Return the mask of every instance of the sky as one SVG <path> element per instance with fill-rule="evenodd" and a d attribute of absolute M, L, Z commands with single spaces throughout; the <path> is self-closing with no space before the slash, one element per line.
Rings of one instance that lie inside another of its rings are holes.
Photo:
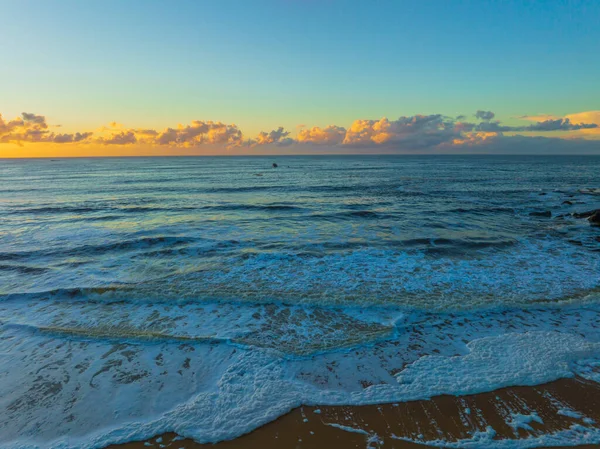
<path fill-rule="evenodd" d="M 215 154 L 382 153 L 600 153 L 600 2 L 596 0 L 369 0 L 190 0 L 186 1 L 126 0 L 0 0 L 0 157 L 20 157 Z"/>

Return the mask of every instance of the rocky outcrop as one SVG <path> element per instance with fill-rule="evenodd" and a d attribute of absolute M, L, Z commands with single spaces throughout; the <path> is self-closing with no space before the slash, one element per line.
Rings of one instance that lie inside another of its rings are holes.
<path fill-rule="evenodd" d="M 579 213 L 572 213 L 573 217 L 578 218 L 588 218 L 600 211 L 600 210 L 590 210 L 592 211 L 588 211 Z"/>
<path fill-rule="evenodd" d="M 551 211 L 535 211 L 537 212 L 532 212 L 528 215 L 532 216 L 539 217 L 544 217 L 548 218 L 552 217 L 552 215 Z"/>
<path fill-rule="evenodd" d="M 591 225 L 600 226 L 600 209 L 595 209 L 597 210 L 592 210 L 579 213 L 572 213 L 571 216 L 580 219 L 587 218 Z"/>

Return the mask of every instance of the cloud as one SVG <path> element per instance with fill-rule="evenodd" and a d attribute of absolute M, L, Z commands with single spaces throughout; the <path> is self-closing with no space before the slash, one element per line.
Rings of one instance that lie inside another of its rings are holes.
<path fill-rule="evenodd" d="M 565 115 L 565 119 L 569 119 L 572 123 L 592 123 L 600 126 L 600 111 L 586 111 L 588 112 L 583 112 Z"/>
<path fill-rule="evenodd" d="M 78 132 L 74 134 L 58 134 L 53 137 L 53 142 L 58 143 L 67 143 L 80 142 L 85 140 L 92 136 L 93 132 L 88 132 L 80 133 Z"/>
<path fill-rule="evenodd" d="M 475 117 L 481 120 L 488 121 L 492 120 L 495 116 L 495 114 L 491 111 L 487 111 L 479 110 L 475 112 Z"/>
<path fill-rule="evenodd" d="M 501 125 L 499 121 L 484 121 L 475 126 L 475 131 L 486 132 L 496 132 L 500 133 L 509 132 L 541 132 L 564 131 L 573 131 L 598 128 L 598 124 L 594 123 L 587 123 L 581 122 L 577 123 L 573 123 L 570 118 L 566 117 L 567 118 L 547 119 L 543 121 L 539 121 L 533 124 L 525 126 L 507 126 Z"/>
<path fill-rule="evenodd" d="M 288 146 L 296 143 L 297 141 L 289 136 L 290 132 L 285 130 L 282 126 L 277 128 L 278 129 L 267 132 L 261 131 L 256 138 L 246 140 L 246 146 L 253 148 L 264 145 L 273 145 L 281 147 Z"/>
<path fill-rule="evenodd" d="M 217 148 L 236 148 L 241 151 L 246 147 L 276 151 L 280 147 L 291 147 L 291 152 L 316 151 L 407 153 L 416 152 L 543 152 L 544 145 L 548 145 L 548 151 L 568 151 L 572 148 L 582 152 L 600 151 L 600 111 L 587 111 L 559 117 L 544 115 L 519 117 L 534 123 L 516 126 L 503 124 L 492 111 L 477 110 L 472 116 L 478 119 L 470 121 L 463 115 L 452 117 L 437 114 L 402 116 L 396 119 L 357 119 L 347 128 L 336 125 L 308 127 L 302 125 L 297 127 L 295 137 L 283 127 L 261 132 L 254 138 L 247 139 L 237 125 L 214 121 L 194 120 L 187 124 L 160 130 L 148 128 L 128 128 L 115 121 L 98 129 L 95 134 L 91 132 L 56 133 L 52 130 L 58 125 L 48 125 L 45 116 L 25 112 L 12 120 L 5 120 L 0 114 L 0 143 L 17 143 L 38 142 L 59 144 L 92 143 L 110 146 L 133 146 L 161 148 L 196 148 L 207 145 Z"/>
<path fill-rule="evenodd" d="M 560 118 L 556 116 L 551 114 L 540 114 L 536 115 L 526 115 L 515 117 L 522 120 L 525 120 L 535 122 L 539 122 L 549 120 L 554 120 L 558 118 Z"/>
<path fill-rule="evenodd" d="M 137 143 L 137 139 L 135 133 L 132 131 L 124 131 L 112 134 L 107 138 L 101 137 L 96 140 L 99 144 L 100 143 L 107 145 L 124 145 Z"/>
<path fill-rule="evenodd" d="M 283 127 L 279 127 L 277 130 L 273 130 L 268 133 L 263 131 L 259 133 L 257 137 L 252 142 L 256 145 L 264 145 L 269 144 L 286 142 L 287 143 L 289 139 L 286 137 L 290 134 L 287 130 L 286 132 Z"/>
<path fill-rule="evenodd" d="M 158 131 L 151 129 L 136 129 L 135 132 L 135 134 L 143 136 L 148 136 L 148 137 L 152 136 L 156 136 L 159 134 Z"/>
<path fill-rule="evenodd" d="M 160 145 L 174 145 L 186 147 L 191 147 L 204 144 L 219 144 L 230 147 L 241 145 L 243 138 L 242 133 L 235 124 L 229 125 L 220 122 L 193 120 L 191 124 L 186 126 L 180 125 L 176 128 L 168 128 L 158 134 L 148 142 Z M 151 136 L 151 134 L 146 129 L 146 135 Z"/>
<path fill-rule="evenodd" d="M 46 129 L 47 127 L 46 121 L 44 116 L 36 115 L 37 114 L 23 112 L 22 117 L 23 121 L 27 123 L 31 123 L 37 125 L 42 129 Z"/>
<path fill-rule="evenodd" d="M 501 133 L 515 131 L 522 131 L 524 127 L 514 128 L 516 127 L 505 126 L 501 125 L 499 121 L 486 121 L 475 124 L 473 129 L 478 132 L 488 132 Z"/>
<path fill-rule="evenodd" d="M 16 143 L 21 145 L 26 142 L 66 143 L 82 142 L 88 139 L 92 136 L 92 132 L 75 133 L 71 134 L 67 133 L 56 134 L 48 129 L 49 127 L 44 116 L 31 113 L 23 112 L 21 116 L 6 122 L 0 113 L 0 143 Z"/>
<path fill-rule="evenodd" d="M 188 125 L 179 125 L 175 128 L 169 127 L 161 131 L 153 129 L 125 129 L 123 125 L 112 121 L 108 127 L 102 127 L 99 131 L 101 135 L 96 138 L 94 142 L 106 145 L 118 145 L 141 144 L 156 146 L 167 146 L 189 148 L 207 144 L 220 145 L 227 147 L 232 147 L 241 145 L 243 141 L 242 131 L 235 125 L 229 125 L 219 122 L 195 120 Z"/>
<path fill-rule="evenodd" d="M 455 128 L 455 121 L 440 114 L 427 115 L 404 116 L 392 121 L 385 118 L 378 120 L 356 120 L 348 130 L 342 143 L 347 145 L 359 146 L 370 145 L 400 146 L 409 149 L 416 149 L 432 147 L 451 141 L 460 136 L 460 131 Z"/>
<path fill-rule="evenodd" d="M 450 146 L 445 146 L 438 148 L 438 152 L 473 154 L 537 154 L 541 155 L 550 154 L 600 154 L 600 142 L 596 140 L 575 139 L 571 140 L 557 137 L 527 136 L 520 135 L 508 136 L 497 134 L 476 133 L 469 136 L 467 140 L 462 141 Z"/>
<path fill-rule="evenodd" d="M 494 132 L 478 132 L 471 132 L 465 133 L 452 141 L 452 146 L 459 147 L 465 147 L 463 146 L 471 147 L 480 145 L 497 138 L 502 135 Z"/>
<path fill-rule="evenodd" d="M 457 121 L 454 125 L 455 130 L 460 133 L 466 132 L 470 132 L 474 130 L 476 126 L 475 124 L 461 121 Z M 464 116 L 460 116 L 456 119 L 460 120 L 464 119 Z"/>
<path fill-rule="evenodd" d="M 525 147 L 531 136 L 507 136 L 508 133 L 533 132 L 543 133 L 556 132 L 572 132 L 596 130 L 600 121 L 600 112 L 589 113 L 578 116 L 544 120 L 525 126 L 508 126 L 494 119 L 495 115 L 492 111 L 479 110 L 474 115 L 481 120 L 477 123 L 464 121 L 465 117 L 450 118 L 440 114 L 404 116 L 396 120 L 389 120 L 385 118 L 378 120 L 356 120 L 347 131 L 341 143 L 342 146 L 351 146 L 374 147 L 392 149 L 402 152 L 427 151 L 442 151 L 480 148 L 497 151 L 507 142 Z M 551 142 L 553 148 L 567 149 L 568 141 L 564 139 L 559 139 L 567 144 L 562 146 L 553 140 Z M 543 142 L 549 143 L 541 137 L 532 142 L 538 152 Z M 302 130 L 298 135 L 298 141 L 311 141 L 303 137 L 303 132 L 309 135 L 307 130 Z M 584 144 L 577 144 L 579 148 L 584 148 Z M 316 132 L 321 132 L 321 128 L 316 128 Z"/>
<path fill-rule="evenodd" d="M 600 137 L 600 111 L 587 111 L 567 115 L 563 117 L 559 117 L 548 114 L 541 114 L 533 116 L 528 115 L 517 117 L 523 120 L 538 122 L 523 129 L 533 131 L 579 131 L 576 135 L 583 136 L 581 135 L 592 136 L 596 135 Z"/>
<path fill-rule="evenodd" d="M 600 139 L 600 111 L 588 111 L 584 112 L 576 113 L 567 115 L 564 117 L 574 123 L 591 123 L 597 125 L 595 128 L 583 128 L 575 133 L 578 136 L 582 136 L 587 138 L 596 139 Z"/>
<path fill-rule="evenodd" d="M 584 129 L 589 129 L 598 128 L 598 124 L 592 123 L 571 123 L 571 120 L 568 118 L 560 119 L 551 119 L 540 122 L 529 126 L 524 130 L 531 131 L 568 131 Z"/>
<path fill-rule="evenodd" d="M 301 143 L 309 143 L 321 145 L 335 145 L 340 144 L 344 141 L 346 134 L 346 130 L 345 128 L 333 125 L 329 125 L 324 128 L 317 127 L 302 129 L 298 130 L 297 141 Z"/>

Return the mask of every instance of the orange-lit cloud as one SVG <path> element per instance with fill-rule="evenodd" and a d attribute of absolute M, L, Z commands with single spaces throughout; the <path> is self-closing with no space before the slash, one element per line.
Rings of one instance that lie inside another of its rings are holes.
<path fill-rule="evenodd" d="M 561 131 L 571 131 L 565 134 L 564 138 L 581 138 L 596 139 L 600 138 L 600 111 L 587 111 L 572 114 L 568 114 L 563 117 L 559 117 L 550 115 L 524 116 L 519 117 L 520 119 L 538 122 L 537 126 L 533 125 L 533 131 L 540 131 L 544 124 L 563 124 Z"/>
<path fill-rule="evenodd" d="M 565 118 L 569 119 L 572 123 L 592 123 L 600 126 L 600 111 L 586 111 L 588 112 L 583 112 L 571 114 L 566 115 Z"/>
<path fill-rule="evenodd" d="M 100 128 L 100 135 L 93 142 L 107 145 L 125 145 L 140 144 L 189 148 L 204 145 L 222 145 L 226 147 L 233 147 L 241 145 L 243 141 L 242 133 L 235 124 L 229 125 L 219 122 L 194 120 L 188 125 L 179 125 L 175 128 L 168 127 L 162 131 L 151 129 L 124 129 L 123 125 L 113 122 L 107 127 Z"/>
<path fill-rule="evenodd" d="M 469 120 L 467 116 L 449 117 L 439 114 L 402 116 L 395 120 L 385 119 L 357 119 L 347 128 L 336 125 L 308 128 L 303 125 L 297 128 L 295 138 L 283 127 L 261 132 L 255 137 L 248 139 L 237 125 L 212 121 L 194 120 L 187 124 L 160 130 L 145 128 L 128 128 L 123 124 L 112 122 L 91 132 L 56 133 L 51 129 L 59 125 L 49 125 L 44 116 L 26 112 L 13 120 L 5 121 L 0 114 L 0 144 L 77 146 L 81 155 L 102 153 L 101 148 L 106 148 L 105 154 L 134 154 L 137 148 L 152 154 L 178 154 L 189 149 L 225 150 L 239 152 L 252 148 L 254 152 L 262 150 L 275 151 L 282 147 L 290 147 L 292 152 L 300 152 L 311 149 L 356 152 L 423 152 L 477 150 L 477 151 L 496 150 L 517 143 L 526 151 L 527 141 L 538 151 L 544 146 L 544 138 L 553 137 L 552 147 L 558 150 L 557 140 L 565 143 L 588 139 L 588 147 L 600 149 L 600 111 L 589 111 L 558 117 L 545 115 L 520 117 L 533 123 L 521 126 L 504 125 L 492 111 L 478 110 L 471 116 L 475 120 Z"/>
<path fill-rule="evenodd" d="M 496 138 L 500 137 L 500 133 L 490 132 L 470 132 L 462 135 L 462 136 L 457 138 L 452 141 L 452 144 L 456 146 L 473 146 L 482 145 Z"/>
<path fill-rule="evenodd" d="M 269 132 L 260 132 L 256 138 L 248 140 L 247 144 L 252 147 L 259 145 L 264 145 L 275 144 L 279 146 L 285 146 L 293 144 L 295 140 L 289 137 L 290 132 L 285 130 L 283 127 L 279 127 L 277 130 L 273 130 Z"/>
<path fill-rule="evenodd" d="M 135 132 L 130 130 L 128 131 L 124 131 L 113 133 L 110 136 L 106 137 L 101 136 L 96 139 L 96 142 L 108 145 L 124 145 L 137 143 L 137 138 Z"/>
<path fill-rule="evenodd" d="M 587 111 L 573 114 L 569 114 L 564 117 L 575 123 L 590 123 L 598 125 L 594 128 L 589 128 L 580 130 L 577 134 L 581 136 L 582 135 L 588 138 L 600 139 L 600 111 Z"/>
<path fill-rule="evenodd" d="M 317 127 L 303 129 L 299 129 L 297 137 L 297 141 L 301 143 L 309 143 L 321 145 L 336 145 L 342 143 L 346 135 L 346 130 L 345 128 L 333 125 L 330 125 L 323 128 Z"/>
<path fill-rule="evenodd" d="M 451 142 L 456 138 L 460 137 L 460 131 L 456 129 L 454 120 L 438 114 L 426 115 L 404 116 L 392 121 L 385 118 L 378 120 L 356 120 L 347 131 L 343 144 L 348 145 L 397 145 L 409 147 L 414 149 L 432 147 L 445 143 Z"/>
<path fill-rule="evenodd" d="M 79 132 L 71 134 L 67 133 L 61 133 L 57 134 L 50 130 L 45 117 L 31 113 L 23 112 L 21 116 L 6 122 L 0 113 L 0 143 L 15 143 L 21 145 L 26 142 L 67 143 L 82 142 L 90 138 L 93 133 L 89 132 Z"/>

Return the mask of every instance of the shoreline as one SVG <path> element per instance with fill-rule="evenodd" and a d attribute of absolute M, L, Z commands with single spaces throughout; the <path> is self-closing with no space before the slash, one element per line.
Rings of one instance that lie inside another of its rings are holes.
<path fill-rule="evenodd" d="M 427 447 L 440 447 L 427 444 L 438 440 L 454 443 L 453 447 L 460 447 L 461 442 L 473 438 L 473 432 L 481 432 L 477 447 L 486 447 L 486 439 L 503 440 L 507 439 L 533 443 L 530 438 L 542 438 L 546 435 L 547 443 L 540 442 L 536 447 L 578 447 L 586 449 L 600 448 L 600 384 L 580 378 L 571 378 L 531 387 L 509 387 L 486 393 L 464 396 L 438 396 L 429 400 L 361 406 L 302 406 L 257 429 L 236 439 L 212 444 L 202 444 L 170 434 L 159 435 L 147 440 L 109 446 L 105 449 L 179 448 L 194 449 L 261 449 L 312 448 L 316 449 L 345 448 L 380 448 L 415 449 Z M 567 435 L 563 444 L 557 445 L 561 441 L 548 441 L 548 435 L 567 430 L 573 426 L 583 433 L 588 429 L 588 441 L 570 442 Z M 489 425 L 493 430 L 485 433 Z"/>

